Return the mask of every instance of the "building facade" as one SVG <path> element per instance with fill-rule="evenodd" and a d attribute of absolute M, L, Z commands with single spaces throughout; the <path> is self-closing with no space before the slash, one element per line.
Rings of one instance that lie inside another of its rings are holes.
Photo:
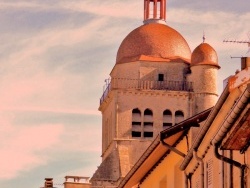
<path fill-rule="evenodd" d="M 144 0 L 144 20 L 143 25 L 130 32 L 122 42 L 118 50 L 115 64 L 110 74 L 110 79 L 106 79 L 106 86 L 100 101 L 99 109 L 102 114 L 102 162 L 91 178 L 72 176 L 66 176 L 65 188 L 169 188 L 250 188 L 250 104 L 250 57 L 242 58 L 242 70 L 227 79 L 223 93 L 218 100 L 217 85 L 217 72 L 219 68 L 217 53 L 205 40 L 191 52 L 188 44 L 181 34 L 166 24 L 166 0 Z M 46 179 L 45 186 L 53 186 L 50 179 Z"/>
<path fill-rule="evenodd" d="M 215 50 L 208 44 L 203 41 L 192 53 L 188 44 L 180 33 L 166 24 L 166 4 L 165 0 L 144 0 L 144 24 L 128 34 L 122 42 L 118 50 L 115 64 L 110 74 L 110 79 L 107 80 L 106 88 L 100 100 L 100 105 L 99 109 L 102 114 L 102 162 L 91 179 L 92 187 L 105 186 L 118 186 L 123 179 L 162 130 L 170 128 L 176 124 L 201 112 L 215 105 L 218 97 L 217 88 L 217 72 L 219 68 L 217 55 Z M 196 130 L 192 134 L 196 134 Z"/>
<path fill-rule="evenodd" d="M 148 188 L 152 187 L 159 188 L 177 187 L 184 188 L 250 188 L 250 175 L 249 171 L 250 161 L 250 94 L 250 57 L 242 59 L 242 70 L 235 75 L 229 78 L 227 86 L 224 90 L 215 106 L 177 124 L 170 128 L 160 132 L 159 136 L 143 155 L 119 185 L 118 188 Z M 196 135 L 192 132 L 196 129 Z"/>

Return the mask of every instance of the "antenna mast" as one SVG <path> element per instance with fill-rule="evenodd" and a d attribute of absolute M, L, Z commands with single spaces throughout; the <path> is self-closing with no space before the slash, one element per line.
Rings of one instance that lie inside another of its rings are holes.
<path fill-rule="evenodd" d="M 248 44 L 249 48 L 250 46 L 250 41 L 246 41 L 232 40 L 223 40 L 223 42 L 227 42 L 236 43 L 244 43 Z"/>
<path fill-rule="evenodd" d="M 249 48 L 246 54 L 248 54 L 250 51 L 250 32 L 248 32 L 248 36 L 249 40 L 248 41 L 246 40 L 243 41 L 239 40 L 234 39 L 236 40 L 223 40 L 223 42 L 230 43 L 236 43 L 247 44 Z"/>

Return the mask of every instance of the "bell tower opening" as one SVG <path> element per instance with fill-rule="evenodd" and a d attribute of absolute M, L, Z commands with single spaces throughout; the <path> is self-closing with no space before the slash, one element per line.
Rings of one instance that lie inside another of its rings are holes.
<path fill-rule="evenodd" d="M 153 22 L 163 22 L 163 24 L 166 20 L 166 0 L 144 0 L 144 22 L 145 24 Z"/>

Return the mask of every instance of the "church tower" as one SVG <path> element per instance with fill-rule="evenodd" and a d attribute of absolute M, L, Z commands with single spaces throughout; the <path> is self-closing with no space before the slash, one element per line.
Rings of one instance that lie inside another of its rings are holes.
<path fill-rule="evenodd" d="M 144 0 L 144 24 L 128 34 L 122 42 L 118 50 L 115 64 L 110 74 L 111 78 L 107 81 L 106 88 L 100 100 L 100 105 L 99 109 L 102 114 L 102 162 L 91 179 L 92 186 L 116 186 L 129 171 L 146 149 L 156 137 L 159 132 L 214 105 L 217 97 L 216 80 L 217 71 L 218 67 L 217 60 L 212 65 L 209 58 L 202 58 L 203 52 L 198 51 L 193 53 L 194 59 L 191 63 L 191 51 L 189 45 L 180 33 L 166 24 L 166 0 Z M 206 84 L 212 81 L 215 86 L 206 88 Z M 204 52 L 211 53 L 211 50 Z"/>

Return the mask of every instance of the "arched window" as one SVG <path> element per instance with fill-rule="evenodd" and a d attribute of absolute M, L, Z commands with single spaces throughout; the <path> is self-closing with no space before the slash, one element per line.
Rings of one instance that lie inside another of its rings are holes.
<path fill-rule="evenodd" d="M 167 109 L 167 111 L 166 109 L 163 113 L 163 127 L 164 129 L 169 127 L 172 126 L 172 112 L 171 111 Z"/>
<path fill-rule="evenodd" d="M 133 121 L 141 121 L 141 111 L 137 108 L 135 109 L 133 109 L 132 112 L 132 117 Z"/>
<path fill-rule="evenodd" d="M 141 112 L 138 108 L 134 109 L 132 111 L 132 137 L 141 137 Z"/>
<path fill-rule="evenodd" d="M 144 112 L 144 116 L 143 121 L 144 119 L 143 128 L 143 137 L 145 138 L 149 137 L 153 137 L 153 113 L 150 109 L 146 109 Z"/>
<path fill-rule="evenodd" d="M 175 112 L 175 122 L 176 124 L 184 120 L 184 115 L 182 111 L 179 110 Z"/>

